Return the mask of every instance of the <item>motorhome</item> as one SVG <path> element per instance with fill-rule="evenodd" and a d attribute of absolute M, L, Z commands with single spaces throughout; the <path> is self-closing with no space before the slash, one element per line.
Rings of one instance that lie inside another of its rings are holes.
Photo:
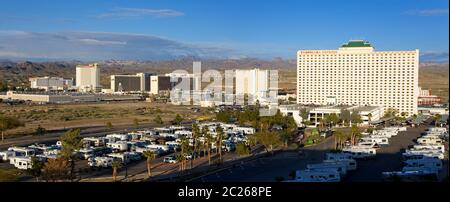
<path fill-rule="evenodd" d="M 127 151 L 128 149 L 128 145 L 126 141 L 116 141 L 118 142 L 111 143 L 107 143 L 107 147 L 108 147 L 116 151 L 120 151 L 119 152 L 123 151 Z"/>
<path fill-rule="evenodd" d="M 191 131 L 183 130 L 178 130 L 173 133 L 173 134 L 177 135 L 179 137 L 181 136 L 192 137 L 192 133 Z"/>
<path fill-rule="evenodd" d="M 335 171 L 331 171 L 311 170 L 296 170 L 296 175 L 294 180 L 288 180 L 284 182 L 340 182 L 341 178 L 339 172 Z"/>
<path fill-rule="evenodd" d="M 440 137 L 432 136 L 423 136 L 419 138 L 418 137 L 417 142 L 420 144 L 441 144 L 443 143 L 442 139 L 438 138 Z"/>
<path fill-rule="evenodd" d="M 169 152 L 170 150 L 169 146 L 168 145 L 156 144 L 148 144 L 150 145 L 146 145 L 145 147 L 151 149 L 156 149 L 160 150 L 164 152 Z"/>
<path fill-rule="evenodd" d="M 326 163 L 308 164 L 307 165 L 307 169 L 312 170 L 327 170 L 327 171 L 331 170 L 335 170 L 337 171 L 343 176 L 347 174 L 347 164 L 343 162 L 326 162 Z"/>
<path fill-rule="evenodd" d="M 385 181 L 392 181 L 396 180 L 408 182 L 420 181 L 429 180 L 437 180 L 437 176 L 436 172 L 429 170 L 422 170 L 420 171 L 402 171 L 384 172 L 383 171 L 382 176 Z"/>
<path fill-rule="evenodd" d="M 13 151 L 4 151 L 0 152 L 0 159 L 4 161 L 8 161 L 10 158 L 15 157 L 15 154 L 17 154 Z"/>
<path fill-rule="evenodd" d="M 426 131 L 434 132 L 438 132 L 443 133 L 447 132 L 447 128 L 437 127 L 434 127 L 426 129 Z"/>
<path fill-rule="evenodd" d="M 239 126 L 232 129 L 235 131 L 240 131 L 246 135 L 250 135 L 255 133 L 255 128 L 251 127 L 245 127 Z"/>
<path fill-rule="evenodd" d="M 352 171 L 357 169 L 357 164 L 356 160 L 352 159 L 336 159 L 334 160 L 324 160 L 323 163 L 334 163 L 336 162 L 343 163 L 345 164 L 348 171 Z"/>
<path fill-rule="evenodd" d="M 342 150 L 343 152 L 351 154 L 353 159 L 363 159 L 374 158 L 376 155 L 376 149 L 371 147 L 365 146 L 349 146 L 351 147 L 347 147 Z"/>
<path fill-rule="evenodd" d="M 403 167 L 412 167 L 410 168 L 417 167 L 421 167 L 432 168 L 436 169 L 441 170 L 443 166 L 442 162 L 440 159 L 428 158 L 427 159 L 417 160 L 411 159 L 404 161 L 405 166 Z"/>
<path fill-rule="evenodd" d="M 440 160 L 444 159 L 444 154 L 439 152 L 422 151 L 415 151 L 407 150 L 403 155 L 407 160 L 409 156 L 411 156 L 422 155 L 428 157 L 442 159 Z"/>
<path fill-rule="evenodd" d="M 413 148 L 417 150 L 439 150 L 443 153 L 445 153 L 445 146 L 442 144 L 427 144 L 425 145 L 414 145 Z"/>
<path fill-rule="evenodd" d="M 136 147 L 135 152 L 141 154 L 142 154 L 146 151 L 150 151 L 154 152 L 157 156 L 159 156 L 168 152 L 165 152 L 162 150 L 155 148 L 140 147 Z"/>
<path fill-rule="evenodd" d="M 389 145 L 389 139 L 385 137 L 369 136 L 371 137 L 364 137 L 359 140 L 362 142 L 375 143 L 379 145 Z"/>
<path fill-rule="evenodd" d="M 31 169 L 32 168 L 32 164 L 31 157 L 29 156 L 18 156 L 14 157 L 11 157 L 10 160 L 10 164 L 14 165 L 17 168 L 23 170 Z"/>
<path fill-rule="evenodd" d="M 179 142 L 173 141 L 168 141 L 164 143 L 169 147 L 170 150 L 176 151 L 181 148 L 181 144 Z"/>
<path fill-rule="evenodd" d="M 343 160 L 352 159 L 352 155 L 348 153 L 339 152 L 337 153 L 326 153 L 325 156 L 325 160 Z"/>
<path fill-rule="evenodd" d="M 77 151 L 78 157 L 78 158 L 87 160 L 88 159 L 94 157 L 94 154 L 93 149 L 89 148 L 83 148 Z"/>
<path fill-rule="evenodd" d="M 103 137 L 85 137 L 87 138 L 83 138 L 83 144 L 90 146 L 98 147 L 105 146 L 107 142 L 108 139 L 107 139 Z"/>
<path fill-rule="evenodd" d="M 124 153 L 110 153 L 112 154 L 108 154 L 107 157 L 110 157 L 114 159 L 118 159 L 122 162 L 120 163 L 127 164 L 131 161 L 131 159 L 130 161 L 129 156 Z"/>
<path fill-rule="evenodd" d="M 158 134 L 159 135 L 160 133 L 164 133 L 173 134 L 175 130 L 172 128 L 162 127 L 158 127 L 160 128 L 154 128 L 154 129 Z"/>
<path fill-rule="evenodd" d="M 110 135 L 106 135 L 106 138 L 115 140 L 116 141 L 126 141 L 130 140 L 130 136 L 127 134 L 108 134 Z"/>
<path fill-rule="evenodd" d="M 111 167 L 114 159 L 111 157 L 97 157 L 93 158 L 90 158 L 88 161 L 88 165 L 92 167 Z"/>
<path fill-rule="evenodd" d="M 10 147 L 9 146 L 8 151 L 12 151 L 16 153 L 15 154 L 14 156 L 26 156 L 26 157 L 35 155 L 36 153 L 34 149 L 25 147 Z"/>

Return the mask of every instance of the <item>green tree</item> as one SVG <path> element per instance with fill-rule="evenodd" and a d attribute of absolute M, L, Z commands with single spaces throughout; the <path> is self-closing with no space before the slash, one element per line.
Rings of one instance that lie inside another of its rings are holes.
<path fill-rule="evenodd" d="M 300 116 L 302 119 L 302 123 L 305 124 L 306 124 L 306 121 L 310 121 L 308 119 L 309 115 L 309 111 L 305 108 L 301 108 L 303 109 L 300 109 Z"/>
<path fill-rule="evenodd" d="M 242 156 L 250 154 L 250 151 L 246 144 L 242 142 L 238 142 L 240 143 L 237 143 L 236 148 L 236 153 L 240 156 Z"/>
<path fill-rule="evenodd" d="M 268 132 L 264 131 L 262 132 L 258 132 L 256 135 L 258 142 L 264 146 L 267 153 L 272 152 L 272 155 L 275 147 L 279 146 L 282 142 L 279 135 L 273 132 Z"/>
<path fill-rule="evenodd" d="M 0 115 L 0 128 L 2 143 L 4 140 L 4 132 L 7 130 L 14 129 L 19 127 L 24 126 L 24 123 L 23 123 L 17 119 L 12 117 L 8 117 Z"/>
<path fill-rule="evenodd" d="M 156 115 L 156 117 L 152 120 L 157 124 L 163 124 L 163 121 L 161 117 L 159 116 L 161 115 Z"/>
<path fill-rule="evenodd" d="M 173 121 L 175 124 L 180 125 L 181 125 L 182 121 L 183 121 L 183 117 L 179 114 L 176 114 L 176 116 Z"/>
<path fill-rule="evenodd" d="M 435 125 L 436 126 L 437 126 L 439 122 L 442 118 L 442 115 L 438 114 L 436 114 L 431 118 L 433 118 Z"/>
<path fill-rule="evenodd" d="M 373 116 L 372 113 L 370 113 L 366 116 L 368 116 L 368 120 L 370 126 L 372 119 Z"/>
<path fill-rule="evenodd" d="M 36 178 L 36 181 L 39 181 L 39 177 L 40 177 L 42 173 L 42 169 L 44 168 L 44 164 L 38 157 L 34 156 L 32 156 L 31 159 L 31 169 L 28 169 L 27 172 L 32 176 Z"/>
<path fill-rule="evenodd" d="M 188 155 L 190 147 L 189 149 L 189 140 L 185 137 L 183 137 L 179 140 L 181 140 L 181 150 L 180 154 L 182 157 L 181 164 L 182 170 L 185 170 L 186 168 L 186 156 Z"/>
<path fill-rule="evenodd" d="M 358 139 L 360 138 L 361 134 L 357 125 L 356 124 L 352 124 L 351 131 L 351 139 L 352 145 L 355 145 L 356 144 Z"/>
<path fill-rule="evenodd" d="M 156 159 L 156 153 L 153 151 L 148 150 L 143 152 L 144 157 L 146 157 L 147 163 L 147 171 L 148 177 L 151 177 L 152 176 L 151 169 L 151 164 L 154 159 Z"/>
<path fill-rule="evenodd" d="M 341 131 L 339 130 L 334 132 L 335 144 L 335 150 L 337 150 L 342 149 L 343 141 L 345 141 L 346 137 L 346 135 Z"/>
<path fill-rule="evenodd" d="M 357 111 L 353 111 L 351 114 L 351 123 L 354 124 L 359 124 L 363 122 L 361 116 Z"/>
<path fill-rule="evenodd" d="M 346 110 L 347 109 L 342 109 L 340 113 L 340 117 L 339 117 L 342 122 L 343 125 L 345 126 L 349 126 L 350 120 L 351 122 L 351 115 L 350 111 Z"/>
<path fill-rule="evenodd" d="M 71 178 L 70 169 L 70 162 L 65 159 L 61 157 L 59 157 L 55 159 L 48 159 L 48 161 L 45 165 L 43 174 L 44 178 L 47 182 L 50 181 L 67 180 L 65 179 Z"/>
<path fill-rule="evenodd" d="M 113 172 L 112 175 L 114 183 L 115 182 L 117 181 L 118 169 L 120 169 L 122 167 L 122 163 L 118 160 L 113 160 L 112 164 L 111 164 Z"/>
<path fill-rule="evenodd" d="M 62 144 L 62 146 L 61 150 L 59 154 L 62 158 L 69 162 L 70 168 L 70 177 L 71 181 L 74 178 L 75 162 L 77 159 L 75 154 L 76 150 L 80 149 L 82 146 L 82 139 L 80 135 L 80 129 L 71 129 L 62 136 L 61 136 L 60 140 Z"/>

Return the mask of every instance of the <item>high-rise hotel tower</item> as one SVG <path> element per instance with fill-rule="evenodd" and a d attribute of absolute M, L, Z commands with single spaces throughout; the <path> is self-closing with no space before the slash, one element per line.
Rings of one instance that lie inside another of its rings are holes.
<path fill-rule="evenodd" d="M 407 51 L 375 51 L 371 44 L 365 41 L 354 40 L 344 44 L 337 50 L 298 50 L 297 55 L 297 104 L 316 104 L 320 105 L 333 104 L 360 105 L 382 106 L 386 109 L 398 109 L 399 115 L 403 113 L 406 117 L 417 113 L 417 101 L 419 92 L 418 85 L 419 50 Z"/>

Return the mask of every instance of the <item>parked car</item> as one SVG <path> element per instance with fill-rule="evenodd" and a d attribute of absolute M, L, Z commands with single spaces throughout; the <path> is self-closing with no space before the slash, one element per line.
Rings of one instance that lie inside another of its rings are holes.
<path fill-rule="evenodd" d="M 177 163 L 176 158 L 173 156 L 168 156 L 170 157 L 165 157 L 163 160 L 163 162 L 168 163 Z"/>

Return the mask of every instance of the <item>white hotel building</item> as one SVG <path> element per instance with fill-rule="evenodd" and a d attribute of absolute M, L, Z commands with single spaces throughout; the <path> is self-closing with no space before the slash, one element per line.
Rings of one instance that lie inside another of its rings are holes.
<path fill-rule="evenodd" d="M 76 87 L 82 92 L 98 92 L 101 90 L 100 81 L 100 70 L 97 64 L 91 64 L 87 65 L 77 65 L 76 68 Z"/>
<path fill-rule="evenodd" d="M 419 93 L 418 84 L 419 50 L 407 51 L 374 51 L 374 49 L 368 42 L 362 41 L 351 41 L 341 46 L 338 50 L 299 50 L 297 53 L 297 104 L 316 104 L 320 105 L 333 104 L 358 105 L 381 106 L 386 109 L 390 108 L 397 109 L 399 113 L 405 112 L 407 117 L 418 113 L 417 105 L 417 101 Z"/>

